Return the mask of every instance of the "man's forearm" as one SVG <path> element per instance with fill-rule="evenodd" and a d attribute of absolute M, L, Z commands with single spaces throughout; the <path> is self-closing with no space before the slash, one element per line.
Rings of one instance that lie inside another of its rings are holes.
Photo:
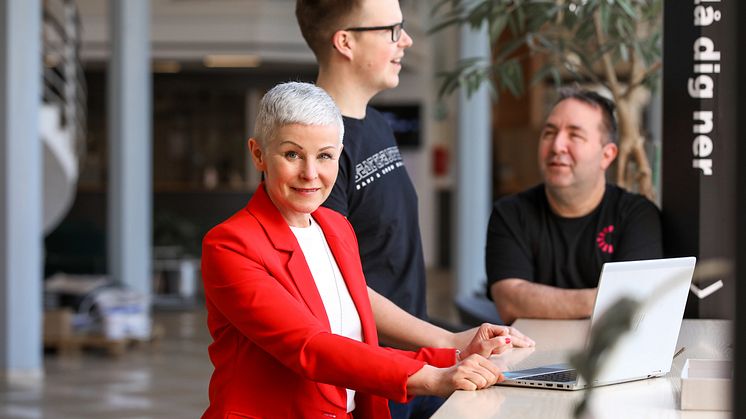
<path fill-rule="evenodd" d="M 589 317 L 592 312 L 596 294 L 596 288 L 580 289 L 565 289 L 534 283 L 521 279 L 506 279 L 494 283 L 491 287 L 491 294 L 501 317 L 507 324 L 518 318 L 576 319 Z"/>
<path fill-rule="evenodd" d="M 380 342 L 400 349 L 415 350 L 424 347 L 453 347 L 453 333 L 431 324 L 412 315 L 397 306 L 392 302 L 369 287 L 368 292 Z"/>

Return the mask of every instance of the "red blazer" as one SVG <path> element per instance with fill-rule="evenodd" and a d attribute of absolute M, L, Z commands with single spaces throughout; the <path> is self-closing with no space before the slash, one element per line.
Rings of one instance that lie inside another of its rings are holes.
<path fill-rule="evenodd" d="M 352 227 L 342 215 L 322 207 L 312 214 L 321 228 L 343 276 L 361 321 L 363 342 L 332 334 L 322 301 L 298 243 L 286 222 L 260 185 L 246 208 L 211 230 L 203 240 L 202 271 L 208 315 L 208 326 L 213 339 L 208 351 L 215 368 L 209 386 L 210 405 L 203 418 L 346 418 L 346 387 L 356 390 L 354 418 L 389 418 L 387 399 L 403 402 L 409 398 L 406 389 L 407 378 L 428 363 L 442 368 L 455 363 L 455 351 L 451 349 L 423 349 L 415 353 L 378 347 L 377 333 L 359 257 L 357 242 Z"/>

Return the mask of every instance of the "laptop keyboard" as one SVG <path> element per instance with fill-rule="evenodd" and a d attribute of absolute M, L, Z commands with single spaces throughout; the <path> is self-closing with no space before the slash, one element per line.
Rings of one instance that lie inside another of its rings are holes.
<path fill-rule="evenodd" d="M 550 373 L 527 377 L 523 378 L 525 380 L 535 381 L 558 382 L 573 382 L 577 380 L 577 370 L 568 370 L 566 371 L 556 372 Z"/>

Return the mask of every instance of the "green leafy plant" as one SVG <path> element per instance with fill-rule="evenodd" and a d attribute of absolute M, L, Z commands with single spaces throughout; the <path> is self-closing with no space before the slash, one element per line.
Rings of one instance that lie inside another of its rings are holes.
<path fill-rule="evenodd" d="M 584 351 L 576 353 L 570 358 L 570 362 L 584 379 L 589 383 L 593 383 L 598 374 L 609 351 L 616 345 L 620 338 L 630 330 L 636 312 L 643 306 L 644 302 L 633 298 L 623 297 L 611 306 L 594 325 L 587 347 Z M 591 385 L 586 391 L 581 401 L 575 408 L 575 417 L 582 417 L 587 410 L 593 388 Z"/>
<path fill-rule="evenodd" d="M 470 95 L 486 82 L 496 96 L 505 89 L 517 97 L 524 93 L 524 65 L 529 61 L 542 63 L 528 82 L 534 83 L 552 80 L 559 86 L 569 79 L 599 85 L 607 89 L 616 103 L 620 137 L 616 176 L 617 184 L 654 198 L 651 166 L 644 147 L 645 140 L 641 130 L 641 114 L 660 77 L 661 62 L 662 0 L 440 0 L 433 7 L 435 22 L 431 33 L 453 26 L 487 27 L 493 47 L 492 57 L 470 57 L 460 61 L 455 69 L 442 73 L 441 95 L 448 94 L 461 87 Z"/>

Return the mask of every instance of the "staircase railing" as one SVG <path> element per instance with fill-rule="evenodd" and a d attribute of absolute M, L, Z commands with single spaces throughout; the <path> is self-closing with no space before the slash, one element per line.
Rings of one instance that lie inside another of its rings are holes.
<path fill-rule="evenodd" d="M 87 89 L 85 77 L 80 58 L 81 42 L 81 25 L 79 13 L 74 0 L 43 0 L 43 52 L 44 56 L 43 77 L 43 102 L 57 105 L 61 110 L 61 123 L 64 128 L 69 129 L 74 142 L 73 146 L 77 156 L 79 167 L 82 165 L 86 150 L 87 112 Z"/>

